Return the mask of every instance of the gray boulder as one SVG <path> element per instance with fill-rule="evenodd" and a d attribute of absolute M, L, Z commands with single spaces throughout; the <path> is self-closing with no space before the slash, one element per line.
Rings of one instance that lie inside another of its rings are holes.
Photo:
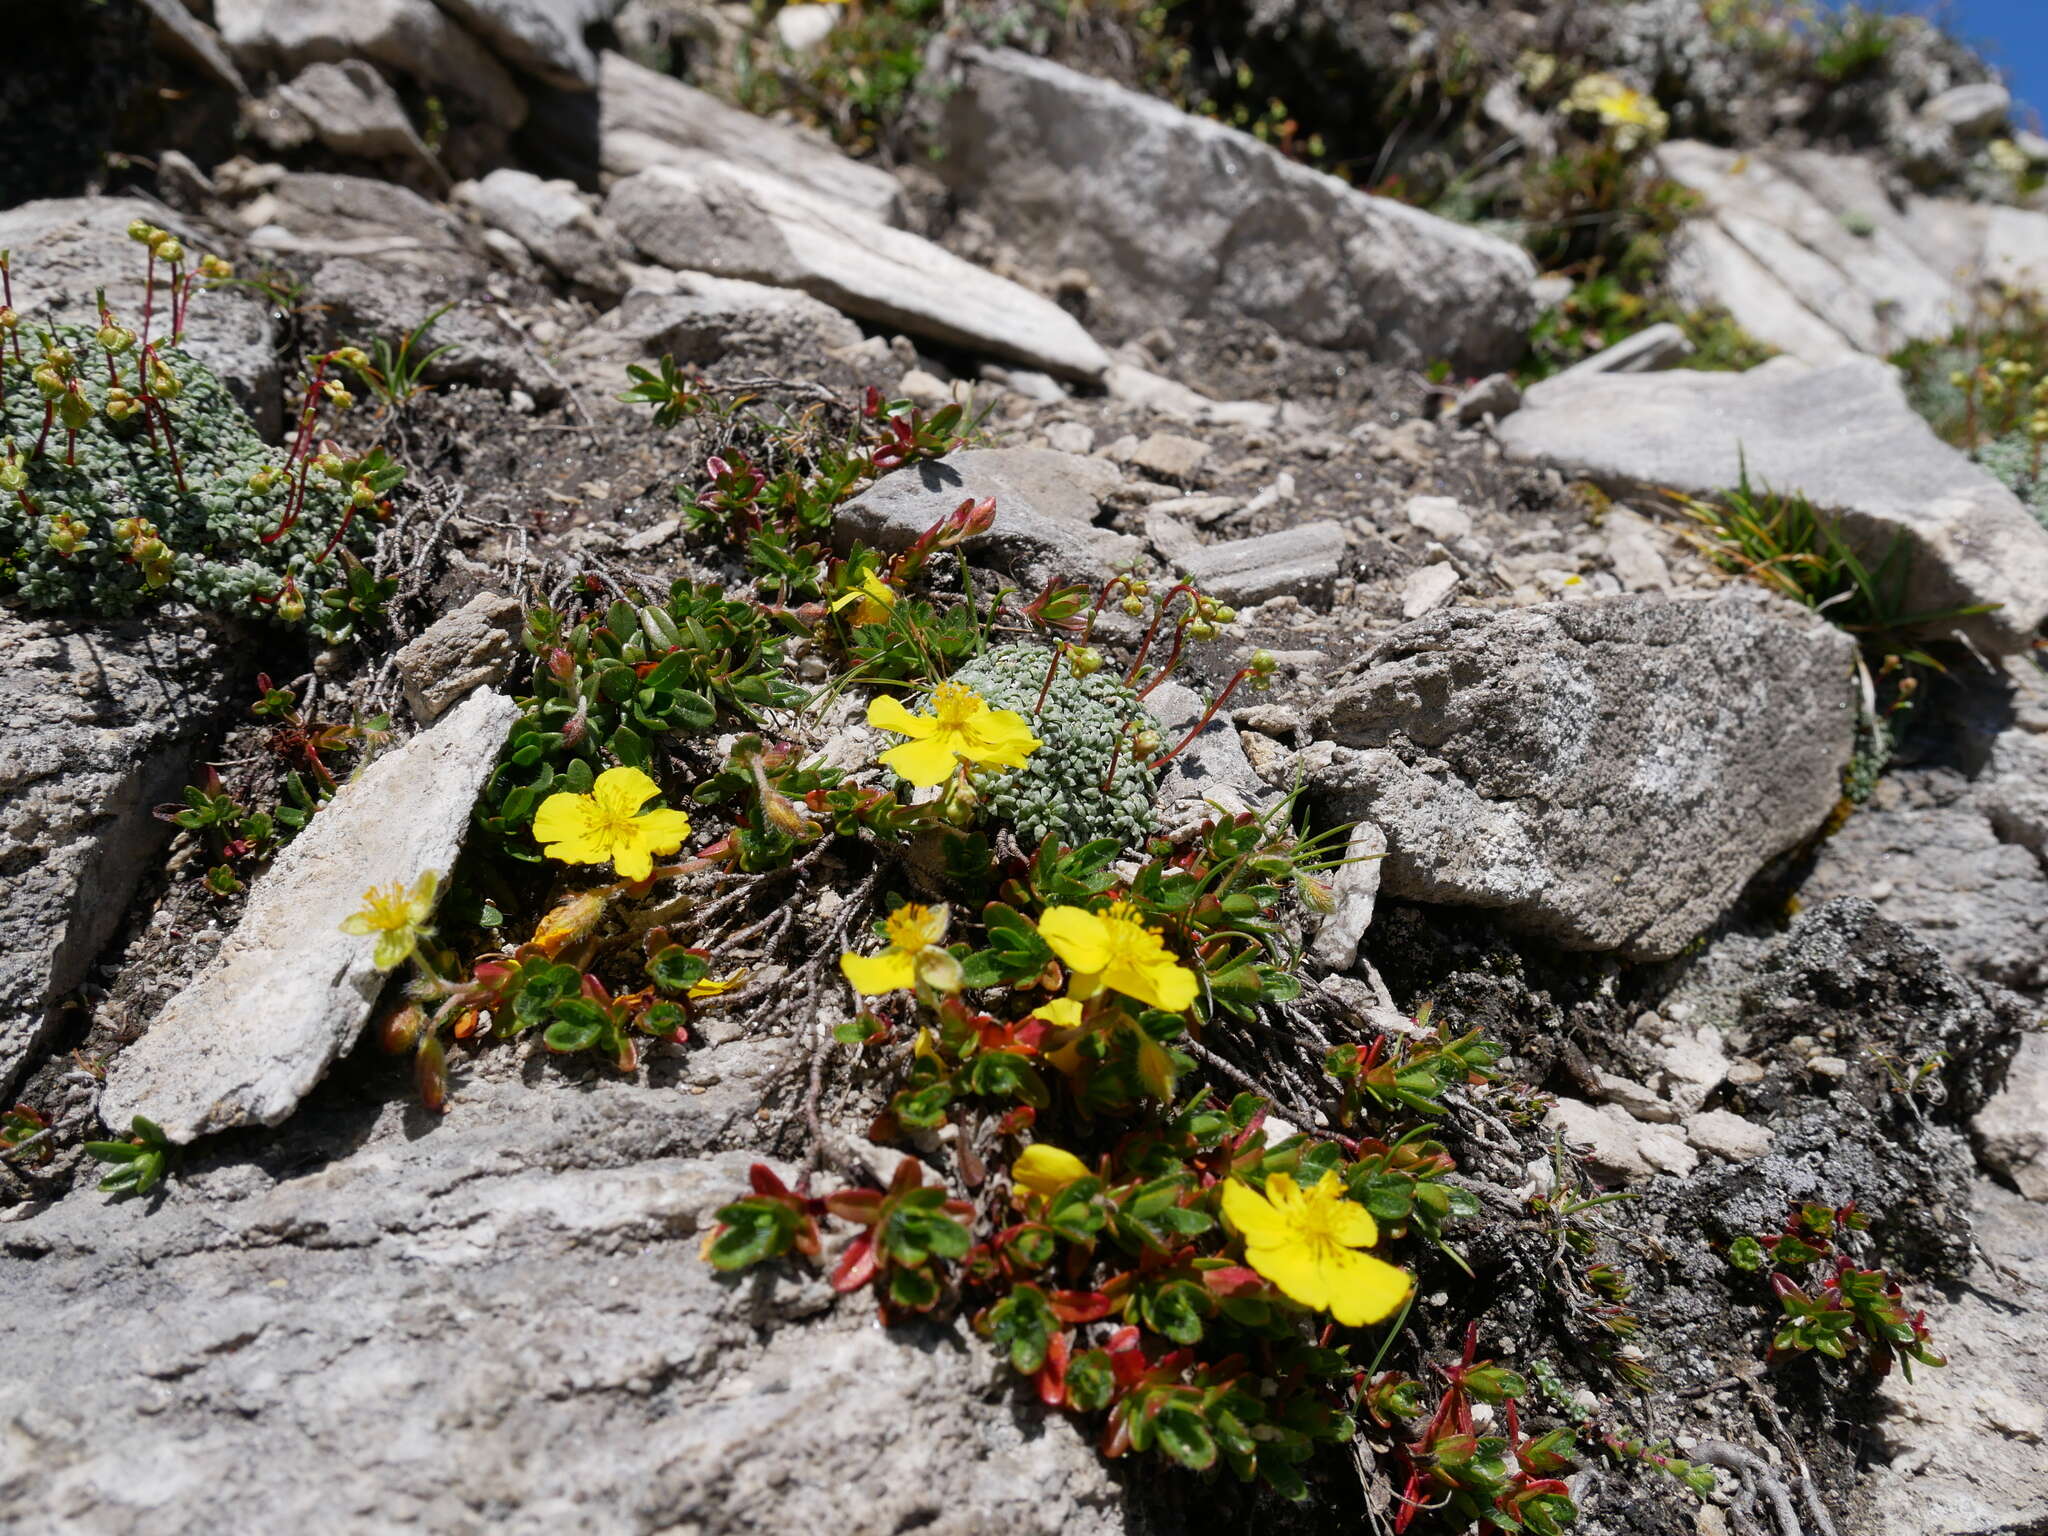
<path fill-rule="evenodd" d="M 515 238 L 562 277 L 601 293 L 618 294 L 626 286 L 621 264 L 628 251 L 616 231 L 587 204 L 572 182 L 560 180 L 545 181 L 529 172 L 503 167 L 456 189 L 455 200 L 471 208 L 486 224 Z"/>
<path fill-rule="evenodd" d="M 1403 899 L 1495 909 L 1515 925 L 1573 949 L 1613 949 L 1632 959 L 1669 958 L 1724 913 L 1756 871 L 1815 832 L 1835 805 L 1853 741 L 1852 642 L 1825 622 L 1764 594 L 1733 588 L 1709 598 L 1613 597 L 1494 613 L 1457 609 L 1405 626 L 1371 652 L 1357 680 L 1335 688 L 1317 712 L 1318 743 L 1301 756 L 1311 786 L 1337 820 L 1370 819 L 1387 834 L 1382 889 Z"/>
<path fill-rule="evenodd" d="M 648 259 L 669 267 L 801 289 L 851 315 L 937 341 L 1089 382 L 1102 378 L 1110 358 L 1066 312 L 1045 298 L 969 263 L 919 236 L 890 227 L 841 202 L 764 172 L 698 157 L 695 169 L 659 165 L 619 181 L 607 198 L 605 214 Z"/>
<path fill-rule="evenodd" d="M 218 1530 L 224 1509 L 263 1510 L 265 1523 L 361 1534 L 406 1526 L 459 1536 L 824 1529 L 865 1536 L 910 1529 L 1102 1536 L 1123 1530 L 1121 1493 L 1081 1423 L 1028 1402 L 966 1324 L 878 1328 L 867 1295 L 836 1301 L 820 1269 L 795 1261 L 724 1276 L 698 1254 L 718 1207 L 744 1193 L 751 1153 L 719 1150 L 758 1139 L 777 1077 L 802 1067 L 789 1038 L 698 1048 L 661 1064 L 662 1085 L 601 1074 L 570 1085 L 542 1053 L 482 1052 L 432 1127 L 394 1092 L 395 1065 L 325 1089 L 279 1132 L 194 1149 L 160 1198 L 142 1210 L 81 1187 L 59 1205 L 8 1225 L 0 1266 L 0 1418 L 33 1454 L 9 1457 L 0 1484 L 0 1526 L 52 1525 L 125 1536 Z"/>
<path fill-rule="evenodd" d="M 1343 526 L 1327 521 L 1315 521 L 1251 538 L 1206 545 L 1175 563 L 1205 593 L 1232 605 L 1247 605 L 1290 594 L 1306 603 L 1328 605 L 1348 547 Z"/>
<path fill-rule="evenodd" d="M 820 136 L 748 113 L 672 77 L 647 68 L 611 51 L 602 55 L 599 91 L 601 163 L 606 174 L 623 178 L 657 165 L 690 169 L 714 160 L 773 174 L 890 225 L 902 222 L 902 190 L 894 176 L 876 166 L 852 160 Z"/>
<path fill-rule="evenodd" d="M 934 167 L 952 188 L 999 224 L 1004 238 L 1047 271 L 1077 266 L 1110 295 L 1118 323 L 1128 334 L 1202 313 L 1237 313 L 1264 320 L 1284 334 L 1323 347 L 1366 350 L 1387 361 L 1419 365 L 1443 358 L 1468 375 L 1506 366 L 1518 359 L 1533 310 L 1528 256 L 1501 239 L 1353 188 L 1288 160 L 1247 134 L 1109 83 L 1021 53 L 964 48 L 952 64 L 944 110 L 947 155 Z"/>
<path fill-rule="evenodd" d="M 0 646 L 9 658 L 0 687 L 0 865 L 10 872 L 0 890 L 0 921 L 10 938 L 0 950 L 0 1097 L 4 1095 L 43 1042 L 54 1005 L 81 980 L 124 916 L 129 897 L 156 860 L 172 829 L 152 815 L 156 806 L 176 799 L 187 780 L 193 754 L 216 718 L 226 681 L 222 651 L 204 629 L 190 622 L 127 621 L 102 625 L 24 619 L 0 608 Z"/>
<path fill-rule="evenodd" d="M 1591 478 L 1617 494 L 1710 496 L 1736 486 L 1745 469 L 1754 487 L 1805 494 L 1872 567 L 1901 542 L 1912 569 L 1904 603 L 1908 611 L 1930 613 L 1981 603 L 1999 604 L 1995 612 L 1938 626 L 1963 630 L 1981 646 L 2005 652 L 2025 648 L 2048 614 L 2048 534 L 2009 490 L 1940 440 L 1907 403 L 1895 371 L 1874 359 L 1853 359 L 1818 370 L 1782 358 L 1743 374 L 1682 372 L 1551 380 L 1528 391 L 1523 408 L 1500 424 L 1499 435 L 1511 456 Z"/>
<path fill-rule="evenodd" d="M 339 154 L 374 158 L 389 157 L 408 159 L 431 168 L 445 188 L 446 177 L 410 122 L 395 91 L 375 68 L 362 60 L 351 59 L 336 63 L 314 63 L 277 91 L 282 103 L 304 117 L 324 144 Z"/>
<path fill-rule="evenodd" d="M 476 38 L 428 0 L 215 0 L 214 16 L 224 44 L 245 68 L 270 68 L 289 75 L 311 63 L 363 59 L 474 102 L 486 119 L 506 132 L 518 127 L 526 115 L 526 99 L 511 75 Z"/>
<path fill-rule="evenodd" d="M 620 9 L 625 0 L 437 0 L 441 7 L 482 40 L 504 61 L 546 83 L 568 90 L 590 91 L 598 82 L 597 60 L 583 39 L 586 28 L 609 19 Z"/>
<path fill-rule="evenodd" d="M 966 501 L 995 498 L 994 526 L 965 544 L 968 554 L 1035 590 L 1049 580 L 1101 582 L 1114 567 L 1143 553 L 1143 541 L 1094 526 L 1102 500 L 1121 482 L 1117 470 L 1105 461 L 1046 449 L 961 450 L 939 460 L 905 467 L 886 475 L 842 507 L 834 531 L 844 546 L 857 539 L 891 553 L 906 547 L 934 523 Z"/>
<path fill-rule="evenodd" d="M 366 889 L 397 883 L 409 889 L 427 871 L 449 875 L 478 794 L 519 711 L 508 697 L 488 690 L 473 695 L 433 728 L 369 764 L 319 811 L 255 884 L 240 922 L 204 971 L 157 1014 L 146 1034 L 115 1059 L 100 1110 L 111 1126 L 125 1127 L 136 1113 L 149 1117 L 177 1144 L 236 1126 L 281 1123 L 338 1057 L 350 1051 L 389 978 L 371 965 L 372 939 L 342 932 L 341 923 L 363 907 Z"/>
<path fill-rule="evenodd" d="M 773 367 L 792 357 L 823 357 L 837 349 L 860 344 L 859 326 L 836 310 L 800 291 L 696 273 L 662 273 L 641 269 L 661 282 L 638 281 L 619 304 L 573 337 L 563 349 L 562 363 L 572 381 L 597 393 L 616 394 L 625 381 L 624 366 L 670 355 L 683 364 L 707 364 L 731 359 Z"/>
<path fill-rule="evenodd" d="M 97 326 L 96 290 L 105 288 L 108 303 L 122 322 L 139 331 L 146 283 L 146 251 L 125 235 L 130 223 L 139 218 L 173 231 L 193 254 L 224 252 L 225 238 L 204 223 L 144 197 L 125 196 L 39 200 L 0 213 L 0 250 L 10 251 L 15 308 L 30 323 L 60 320 Z M 187 347 L 218 374 L 266 431 L 274 430 L 279 418 L 278 393 L 281 372 L 266 306 L 243 289 L 227 288 L 203 293 L 193 300 L 187 322 Z M 160 285 L 158 311 L 160 337 L 164 296 Z"/>

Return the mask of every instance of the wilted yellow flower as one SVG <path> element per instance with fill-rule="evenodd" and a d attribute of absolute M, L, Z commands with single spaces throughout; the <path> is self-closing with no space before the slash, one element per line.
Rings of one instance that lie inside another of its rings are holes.
<path fill-rule="evenodd" d="M 1179 1013 L 1192 1005 L 1200 991 L 1196 974 L 1175 960 L 1158 931 L 1146 925 L 1137 909 L 1121 901 L 1102 914 L 1071 906 L 1050 907 L 1039 920 L 1039 930 L 1046 943 L 1073 974 L 1068 995 L 1082 1002 L 1107 988 L 1157 1008 Z"/>
<path fill-rule="evenodd" d="M 689 1000 L 700 1000 L 720 996 L 737 989 L 747 978 L 748 972 L 742 968 L 723 978 L 714 978 L 707 976 L 690 985 L 685 994 Z"/>
<path fill-rule="evenodd" d="M 832 603 L 832 611 L 837 612 L 855 605 L 852 622 L 862 625 L 880 624 L 887 620 L 898 599 L 897 592 L 871 572 L 865 575 L 860 585 L 844 594 Z"/>
<path fill-rule="evenodd" d="M 874 957 L 843 953 L 839 962 L 842 973 L 856 992 L 866 997 L 911 988 L 920 982 L 941 992 L 957 992 L 963 984 L 958 961 L 942 947 L 951 921 L 946 904 L 924 905 L 909 902 L 892 911 L 883 922 L 888 946 Z"/>
<path fill-rule="evenodd" d="M 912 714 L 894 697 L 880 696 L 870 702 L 867 724 L 913 738 L 881 754 L 879 760 L 914 785 L 924 787 L 943 783 L 954 771 L 956 760 L 974 766 L 1021 767 L 1042 744 L 1017 712 L 993 709 L 968 687 L 951 682 L 939 685 L 931 698 L 932 715 Z"/>
<path fill-rule="evenodd" d="M 622 880 L 644 880 L 651 874 L 653 856 L 676 852 L 692 829 L 685 813 L 663 809 L 644 811 L 640 808 L 661 792 L 653 780 L 638 768 L 617 767 L 598 775 L 590 794 L 556 793 L 545 799 L 534 818 L 533 832 L 547 856 L 567 863 L 611 863 Z"/>
<path fill-rule="evenodd" d="M 1325 1172 L 1316 1186 L 1304 1192 L 1288 1174 L 1277 1173 L 1267 1178 L 1264 1196 L 1239 1179 L 1225 1183 L 1221 1197 L 1224 1215 L 1245 1241 L 1247 1263 L 1295 1302 L 1330 1314 L 1341 1324 L 1357 1327 L 1377 1322 L 1392 1314 L 1410 1294 L 1414 1280 L 1404 1270 L 1357 1250 L 1375 1245 L 1379 1230 L 1369 1210 L 1345 1197 L 1335 1170 Z"/>
<path fill-rule="evenodd" d="M 400 882 L 366 891 L 364 909 L 347 917 L 340 926 L 343 932 L 355 935 L 377 935 L 372 961 L 377 970 L 390 971 L 414 954 L 421 940 L 431 932 L 428 923 L 434 912 L 438 893 L 438 873 L 430 870 L 420 875 L 409 892 Z"/>
<path fill-rule="evenodd" d="M 1088 1165 L 1071 1153 L 1046 1143 L 1034 1143 L 1023 1151 L 1012 1166 L 1012 1180 L 1018 1187 L 1050 1198 L 1056 1196 L 1077 1180 L 1092 1176 Z"/>

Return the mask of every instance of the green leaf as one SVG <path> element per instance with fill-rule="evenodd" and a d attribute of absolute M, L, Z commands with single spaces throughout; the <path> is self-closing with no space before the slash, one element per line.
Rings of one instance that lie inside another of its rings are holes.
<path fill-rule="evenodd" d="M 1044 1294 L 1037 1286 L 1025 1283 L 1017 1286 L 989 1309 L 986 1315 L 986 1334 L 998 1349 L 1007 1353 L 1013 1368 L 1021 1374 L 1030 1375 L 1042 1369 L 1051 1339 L 1058 1330 L 1058 1323 Z"/>
<path fill-rule="evenodd" d="M 719 1270 L 734 1271 L 789 1252 L 800 1225 L 800 1215 L 786 1202 L 754 1195 L 729 1204 L 716 1212 L 716 1220 L 727 1229 L 716 1236 L 707 1252 L 711 1262 Z"/>
<path fill-rule="evenodd" d="M 1154 1417 L 1152 1426 L 1159 1445 L 1172 1459 L 1192 1470 L 1203 1471 L 1214 1465 L 1217 1455 L 1217 1445 L 1208 1425 L 1194 1405 L 1181 1402 L 1168 1402 L 1161 1407 Z"/>
<path fill-rule="evenodd" d="M 1113 1367 L 1106 1350 L 1092 1349 L 1074 1355 L 1069 1363 L 1066 1374 L 1067 1400 L 1076 1411 L 1091 1412 L 1106 1408 L 1115 1397 L 1115 1380 Z"/>
<path fill-rule="evenodd" d="M 657 952 L 646 964 L 647 975 L 665 992 L 684 993 L 708 974 L 709 964 L 704 955 L 680 945 L 669 945 Z"/>

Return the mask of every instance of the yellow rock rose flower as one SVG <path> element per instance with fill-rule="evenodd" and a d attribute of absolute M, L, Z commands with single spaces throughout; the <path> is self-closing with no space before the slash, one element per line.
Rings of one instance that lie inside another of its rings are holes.
<path fill-rule="evenodd" d="M 976 693 L 961 684 L 943 683 L 933 692 L 930 715 L 914 714 L 893 697 L 879 696 L 870 702 L 867 724 L 910 737 L 910 741 L 882 753 L 878 760 L 917 787 L 942 784 L 954 772 L 956 761 L 975 766 L 1018 768 L 1042 745 L 1016 711 L 991 709 Z"/>
<path fill-rule="evenodd" d="M 1146 925 L 1135 907 L 1118 901 L 1104 914 L 1066 905 L 1049 908 L 1038 921 L 1039 932 L 1056 956 L 1074 973 L 1067 993 L 1075 1000 L 1087 1000 L 1106 988 L 1168 1012 L 1182 1012 L 1192 1005 L 1200 990 L 1195 973 L 1175 960 L 1158 931 Z"/>
<path fill-rule="evenodd" d="M 1298 1304 L 1329 1313 L 1344 1326 L 1361 1326 L 1384 1320 L 1406 1300 L 1414 1284 L 1409 1273 L 1359 1250 L 1378 1242 L 1377 1222 L 1364 1207 L 1346 1198 L 1338 1174 L 1328 1170 L 1311 1190 L 1303 1191 L 1291 1176 L 1281 1173 L 1268 1177 L 1263 1195 L 1239 1179 L 1225 1183 L 1222 1194 L 1223 1213 L 1231 1226 L 1243 1237 L 1249 1266 Z"/>
<path fill-rule="evenodd" d="M 661 793 L 652 778 L 637 768 L 617 767 L 598 775 L 590 794 L 556 793 L 545 799 L 534 818 L 533 832 L 548 857 L 567 863 L 611 863 L 622 880 L 644 880 L 651 874 L 653 856 L 677 852 L 692 828 L 684 812 L 662 809 L 641 811 L 646 802 Z"/>
<path fill-rule="evenodd" d="M 870 956 L 842 953 L 839 963 L 843 975 L 858 994 L 870 996 L 913 988 L 920 981 L 940 992 L 958 991 L 962 983 L 959 962 L 942 947 L 950 922 L 949 908 L 945 904 L 927 905 L 906 902 L 883 920 L 887 946 L 879 955 Z"/>

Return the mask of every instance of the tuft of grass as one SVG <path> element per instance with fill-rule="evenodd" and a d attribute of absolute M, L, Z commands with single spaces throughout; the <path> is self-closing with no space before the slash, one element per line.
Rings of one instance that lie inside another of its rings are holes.
<path fill-rule="evenodd" d="M 1723 570 L 1739 572 L 1823 616 L 1857 638 L 1882 662 L 1880 671 L 1896 671 L 1900 664 L 1946 670 L 1938 659 L 1906 637 L 1917 628 L 1988 613 L 1997 605 L 1977 604 L 1938 610 L 1912 610 L 1905 601 L 1911 578 L 1911 553 L 1902 534 L 1894 539 L 1876 565 L 1868 564 L 1804 495 L 1755 488 L 1744 468 L 1739 485 L 1710 500 L 1683 498 L 1679 506 L 1692 525 L 1684 532 L 1691 543 Z"/>

